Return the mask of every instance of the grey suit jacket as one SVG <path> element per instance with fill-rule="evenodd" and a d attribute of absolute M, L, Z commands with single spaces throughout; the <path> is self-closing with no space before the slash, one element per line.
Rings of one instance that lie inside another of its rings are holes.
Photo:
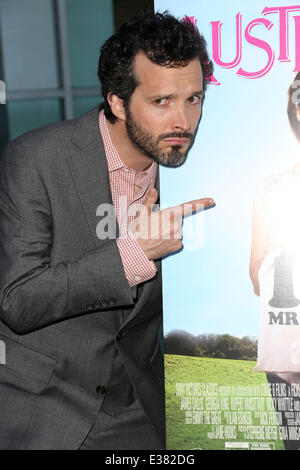
<path fill-rule="evenodd" d="M 99 218 L 95 211 L 101 203 L 112 203 L 106 159 L 98 127 L 99 106 L 80 118 L 48 125 L 21 136 L 6 146 L 0 160 L 0 340 L 5 349 L 5 364 L 0 364 L 0 449 L 78 449 L 92 426 L 104 398 L 103 389 L 109 382 L 114 357 L 117 347 L 136 392 L 150 420 L 160 437 L 164 441 L 163 377 L 163 363 L 157 336 L 162 317 L 160 262 L 156 277 L 139 287 L 136 300 L 126 278 L 115 239 L 100 240 L 95 232 Z M 120 317 L 124 322 L 120 328 Z"/>

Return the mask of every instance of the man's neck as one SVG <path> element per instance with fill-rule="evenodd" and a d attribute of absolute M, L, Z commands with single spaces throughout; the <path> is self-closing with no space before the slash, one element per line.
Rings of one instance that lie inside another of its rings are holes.
<path fill-rule="evenodd" d="M 119 120 L 113 124 L 107 121 L 108 129 L 110 134 L 111 140 L 113 144 L 116 148 L 120 157 L 127 167 L 133 169 L 138 173 L 144 170 L 150 166 L 154 162 L 151 158 L 144 155 L 135 147 L 129 138 L 127 132 L 126 127 L 124 122 Z"/>

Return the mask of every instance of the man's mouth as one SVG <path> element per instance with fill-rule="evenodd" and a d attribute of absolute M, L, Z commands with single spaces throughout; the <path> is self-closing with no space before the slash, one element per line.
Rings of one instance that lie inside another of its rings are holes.
<path fill-rule="evenodd" d="M 189 143 L 190 139 L 186 138 L 178 138 L 172 137 L 174 138 L 170 138 L 164 139 L 164 142 L 168 143 L 170 145 L 184 145 L 188 143 Z"/>

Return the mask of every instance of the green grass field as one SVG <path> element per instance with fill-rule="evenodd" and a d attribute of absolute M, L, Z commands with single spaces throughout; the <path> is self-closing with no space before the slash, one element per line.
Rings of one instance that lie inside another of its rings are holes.
<path fill-rule="evenodd" d="M 176 383 L 216 383 L 223 386 L 259 386 L 262 384 L 268 384 L 264 373 L 258 373 L 253 371 L 256 362 L 249 361 L 222 359 L 206 358 L 172 355 L 165 354 L 166 411 L 167 433 L 167 448 L 174 450 L 185 450 L 197 448 L 215 450 L 224 450 L 227 439 L 212 439 L 208 438 L 207 433 L 212 429 L 212 425 L 202 424 L 185 424 L 185 411 L 180 409 L 181 400 L 180 396 L 176 396 Z M 274 442 L 276 450 L 284 449 L 282 442 L 278 439 L 275 441 L 267 441 Z M 237 438 L 232 441 L 243 441 L 243 437 L 242 433 L 238 433 Z M 222 424 L 226 424 L 223 420 L 222 416 Z M 254 422 L 255 425 L 260 423 Z"/>

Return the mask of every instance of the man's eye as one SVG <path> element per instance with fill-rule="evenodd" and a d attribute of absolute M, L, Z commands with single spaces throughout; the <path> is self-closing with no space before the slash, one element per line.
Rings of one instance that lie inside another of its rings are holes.
<path fill-rule="evenodd" d="M 168 100 L 165 98 L 161 98 L 156 100 L 155 99 L 155 104 L 159 105 L 160 106 L 164 106 L 168 104 Z"/>
<path fill-rule="evenodd" d="M 201 97 L 197 95 L 195 95 L 189 98 L 189 102 L 192 104 L 197 104 L 201 103 Z"/>

